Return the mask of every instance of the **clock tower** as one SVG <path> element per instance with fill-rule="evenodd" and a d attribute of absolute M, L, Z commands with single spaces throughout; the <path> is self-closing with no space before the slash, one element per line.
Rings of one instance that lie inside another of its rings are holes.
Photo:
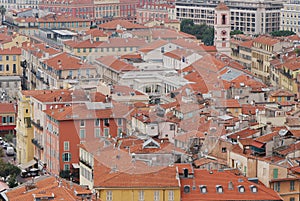
<path fill-rule="evenodd" d="M 220 2 L 215 9 L 215 16 L 214 27 L 215 31 L 214 44 L 215 45 L 218 52 L 225 54 L 229 56 L 231 55 L 230 40 L 230 33 L 231 29 L 230 20 L 230 10 L 225 4 L 222 0 Z"/>

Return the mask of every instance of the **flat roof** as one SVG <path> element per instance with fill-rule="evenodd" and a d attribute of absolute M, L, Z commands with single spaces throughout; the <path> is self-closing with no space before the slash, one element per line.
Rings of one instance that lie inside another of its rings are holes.
<path fill-rule="evenodd" d="M 69 35 L 73 36 L 77 35 L 77 33 L 67 30 L 52 30 L 52 31 L 61 35 L 65 35 L 63 36 Z"/>

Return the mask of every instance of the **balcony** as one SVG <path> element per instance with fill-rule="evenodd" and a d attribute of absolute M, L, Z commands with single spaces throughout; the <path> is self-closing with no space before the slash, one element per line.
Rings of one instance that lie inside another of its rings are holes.
<path fill-rule="evenodd" d="M 83 164 L 91 169 L 92 169 L 92 168 L 91 164 L 87 162 L 87 161 L 82 159 L 81 157 L 79 160 L 79 161 Z"/>
<path fill-rule="evenodd" d="M 43 131 L 43 127 L 39 124 L 41 123 L 37 123 L 32 120 L 31 119 L 31 124 L 38 129 L 42 131 Z"/>
<path fill-rule="evenodd" d="M 32 142 L 38 149 L 43 150 L 44 149 L 42 145 L 38 142 L 38 140 L 33 138 L 32 141 Z"/>

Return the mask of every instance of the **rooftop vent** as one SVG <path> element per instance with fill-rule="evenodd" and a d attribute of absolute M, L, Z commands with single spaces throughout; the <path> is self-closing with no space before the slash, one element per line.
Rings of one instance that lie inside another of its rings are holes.
<path fill-rule="evenodd" d="M 241 185 L 240 186 L 239 184 L 238 189 L 240 193 L 244 193 L 245 191 L 245 187 Z"/>
<path fill-rule="evenodd" d="M 207 189 L 206 185 L 200 185 L 199 188 L 200 188 L 200 192 L 204 194 L 207 193 Z"/>
<path fill-rule="evenodd" d="M 219 193 L 223 193 L 223 187 L 220 185 L 216 185 L 216 192 Z"/>
<path fill-rule="evenodd" d="M 257 193 L 258 192 L 258 188 L 254 185 L 252 185 L 251 184 L 250 189 L 252 193 Z"/>

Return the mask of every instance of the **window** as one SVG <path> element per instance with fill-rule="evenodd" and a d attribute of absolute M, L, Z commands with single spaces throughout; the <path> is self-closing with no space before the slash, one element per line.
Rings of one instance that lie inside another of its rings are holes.
<path fill-rule="evenodd" d="M 171 189 L 168 193 L 168 201 L 174 201 L 174 191 L 172 190 Z"/>
<path fill-rule="evenodd" d="M 64 170 L 70 170 L 70 165 L 68 164 L 64 164 Z"/>
<path fill-rule="evenodd" d="M 64 151 L 69 151 L 69 141 L 64 141 Z"/>
<path fill-rule="evenodd" d="M 0 71 L 1 71 L 5 70 L 3 68 L 3 66 L 4 65 L 0 64 Z"/>
<path fill-rule="evenodd" d="M 276 179 L 278 178 L 278 170 L 279 169 L 275 168 L 273 170 L 273 178 Z"/>
<path fill-rule="evenodd" d="M 2 55 L 0 55 L 0 61 L 2 61 Z"/>
<path fill-rule="evenodd" d="M 295 201 L 295 199 L 296 198 L 292 197 L 291 196 L 290 201 Z"/>
<path fill-rule="evenodd" d="M 138 200 L 140 201 L 144 201 L 144 191 L 142 190 L 139 191 L 139 196 Z"/>
<path fill-rule="evenodd" d="M 219 185 L 216 185 L 216 189 L 217 193 L 223 193 L 223 187 Z"/>
<path fill-rule="evenodd" d="M 122 119 L 120 118 L 118 118 L 117 121 L 118 126 L 122 126 Z"/>
<path fill-rule="evenodd" d="M 173 130 L 171 131 L 175 130 L 175 124 L 170 124 L 170 130 Z"/>
<path fill-rule="evenodd" d="M 295 181 L 290 181 L 290 191 L 294 191 L 295 189 Z"/>
<path fill-rule="evenodd" d="M 122 137 L 122 128 L 118 128 L 118 137 Z"/>
<path fill-rule="evenodd" d="M 71 160 L 71 154 L 67 152 L 68 153 L 63 153 L 62 158 L 63 162 L 70 162 Z"/>
<path fill-rule="evenodd" d="M 109 119 L 104 119 L 103 122 L 104 122 L 104 126 L 109 126 Z"/>
<path fill-rule="evenodd" d="M 13 55 L 13 61 L 16 61 L 16 55 Z"/>
<path fill-rule="evenodd" d="M 13 64 L 13 73 L 16 73 L 16 64 Z"/>
<path fill-rule="evenodd" d="M 85 122 L 86 121 L 82 120 L 80 122 L 80 127 L 85 127 Z"/>
<path fill-rule="evenodd" d="M 222 147 L 222 153 L 228 152 L 227 151 L 226 147 Z"/>
<path fill-rule="evenodd" d="M 85 134 L 85 129 L 80 129 L 80 139 L 84 139 L 86 137 Z"/>
<path fill-rule="evenodd" d="M 106 201 L 112 201 L 112 191 L 106 191 Z"/>
<path fill-rule="evenodd" d="M 207 193 L 207 187 L 205 185 L 201 185 L 200 188 L 200 192 L 204 194 Z"/>
<path fill-rule="evenodd" d="M 109 128 L 104 128 L 104 133 L 105 137 L 108 137 L 109 135 Z"/>
<path fill-rule="evenodd" d="M 9 64 L 7 64 L 6 67 L 6 71 L 9 71 Z"/>
<path fill-rule="evenodd" d="M 159 201 L 160 199 L 160 192 L 158 191 L 154 191 L 154 201 Z"/>
<path fill-rule="evenodd" d="M 100 128 L 95 128 L 95 134 L 94 134 L 96 138 L 100 138 Z"/>
<path fill-rule="evenodd" d="M 280 192 L 280 182 L 275 182 L 274 185 L 274 190 L 278 192 Z"/>
<path fill-rule="evenodd" d="M 100 126 L 100 119 L 96 119 L 95 122 L 95 126 Z"/>
<path fill-rule="evenodd" d="M 2 123 L 7 123 L 6 117 L 2 117 Z"/>
<path fill-rule="evenodd" d="M 9 61 L 9 56 L 6 56 L 6 60 Z"/>

